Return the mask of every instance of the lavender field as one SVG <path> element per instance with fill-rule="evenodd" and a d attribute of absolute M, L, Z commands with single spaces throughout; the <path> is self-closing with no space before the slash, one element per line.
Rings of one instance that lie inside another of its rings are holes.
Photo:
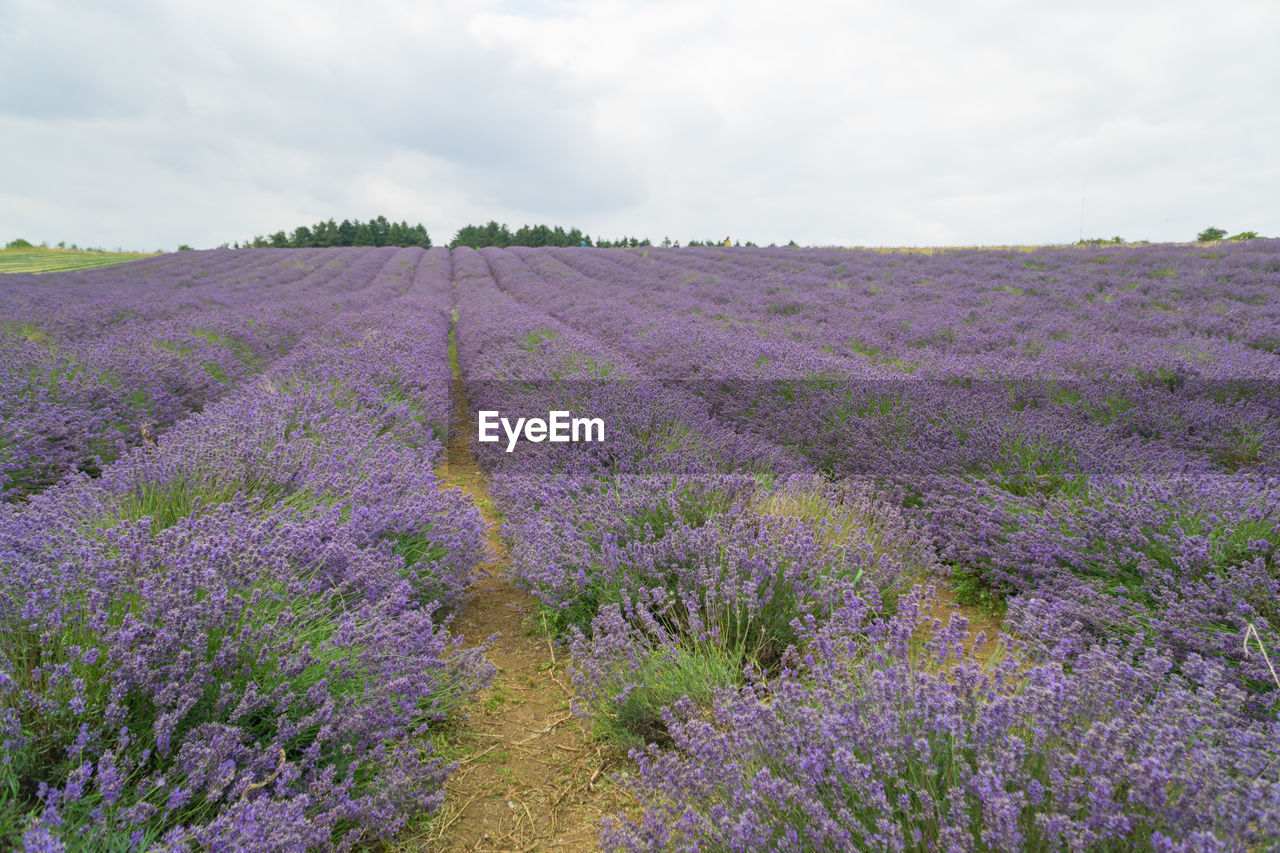
<path fill-rule="evenodd" d="M 479 508 L 438 474 L 445 445 L 464 431 L 501 515 L 511 583 L 535 596 L 550 641 L 572 660 L 574 704 L 607 748 L 632 755 L 617 783 L 636 804 L 603 820 L 598 842 L 606 851 L 909 850 L 1280 850 L 1280 289 L 1280 239 L 1233 243 L 915 252 L 778 248 L 218 250 L 167 255 L 90 271 L 0 277 L 0 850 L 321 850 L 403 845 L 406 832 L 439 811 L 459 762 L 436 748 L 494 676 L 483 636 L 463 636 L 452 624 L 489 552 Z M 603 420 L 603 442 L 475 442 L 478 411 L 542 418 L 555 409 Z"/>

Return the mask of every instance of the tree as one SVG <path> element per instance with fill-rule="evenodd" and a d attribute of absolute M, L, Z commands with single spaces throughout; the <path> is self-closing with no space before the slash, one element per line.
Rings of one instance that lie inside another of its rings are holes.
<path fill-rule="evenodd" d="M 338 245 L 343 246 L 350 246 L 354 245 L 357 231 L 357 226 L 348 219 L 344 219 L 338 227 Z"/>
<path fill-rule="evenodd" d="M 432 248 L 432 243 L 429 234 L 422 224 L 418 223 L 408 229 L 407 241 L 407 245 L 416 246 L 426 249 Z"/>
<path fill-rule="evenodd" d="M 1226 237 L 1227 232 L 1223 229 L 1215 227 L 1209 227 L 1197 235 L 1197 241 L 1215 241 L 1220 240 Z"/>
<path fill-rule="evenodd" d="M 647 246 L 652 244 L 647 238 L 624 237 L 617 241 L 602 239 L 593 242 L 592 237 L 576 227 L 552 226 L 545 224 L 524 224 L 513 232 L 505 225 L 492 220 L 484 225 L 469 224 L 459 229 L 449 243 L 449 247 L 469 247 L 473 248 L 518 246 L 527 247 L 574 247 L 585 246 L 610 247 L 614 246 L 627 247 Z"/>
<path fill-rule="evenodd" d="M 486 240 L 485 245 L 494 246 L 504 248 L 511 245 L 512 236 L 506 224 L 504 223 L 500 224 L 492 220 L 483 227 Z"/>
<path fill-rule="evenodd" d="M 385 216 L 380 215 L 369 222 L 370 229 L 372 233 L 372 245 L 380 247 L 388 245 L 391 224 Z"/>
<path fill-rule="evenodd" d="M 487 241 L 484 227 L 473 225 L 466 225 L 458 230 L 449 244 L 451 248 L 466 247 L 477 249 L 493 244 Z"/>
<path fill-rule="evenodd" d="M 488 246 L 507 247 L 513 244 L 513 236 L 506 225 L 490 220 L 486 225 L 482 226 L 471 225 L 465 226 L 458 231 L 450 245 L 454 247 L 463 246 L 479 249 Z"/>
<path fill-rule="evenodd" d="M 18 238 L 9 242 L 6 246 L 7 249 L 11 249 L 34 248 L 33 244 L 22 238 Z"/>
<path fill-rule="evenodd" d="M 280 231 L 265 238 L 260 236 L 244 242 L 245 247 L 293 247 L 297 248 L 318 247 L 375 246 L 419 246 L 425 249 L 432 246 L 429 234 L 422 224 L 409 225 L 407 221 L 393 222 L 381 215 L 367 221 L 345 219 L 338 224 L 333 217 L 310 226 L 300 226 L 291 232 Z"/>
<path fill-rule="evenodd" d="M 550 226 L 545 224 L 527 225 L 522 226 L 509 236 L 511 246 L 537 247 L 548 246 L 558 247 L 579 246 L 590 241 L 577 227 L 566 230 L 563 226 Z M 500 240 L 504 238 L 503 232 L 499 229 L 496 239 Z M 481 239 L 492 239 L 486 232 Z"/>
<path fill-rule="evenodd" d="M 338 227 L 332 218 L 327 221 L 321 221 L 314 226 L 313 233 L 313 244 L 319 247 L 329 247 L 337 245 L 339 240 Z"/>

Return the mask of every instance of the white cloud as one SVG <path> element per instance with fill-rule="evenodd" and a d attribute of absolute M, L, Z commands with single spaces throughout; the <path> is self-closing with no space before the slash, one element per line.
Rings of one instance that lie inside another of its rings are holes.
<path fill-rule="evenodd" d="M 741 239 L 864 244 L 1064 242 L 1078 237 L 1081 190 L 1086 181 L 1085 236 L 1185 240 L 1210 223 L 1280 235 L 1280 172 L 1272 150 L 1280 132 L 1280 61 L 1270 42 L 1280 27 L 1279 7 L 1266 2 L 1221 3 L 1212 13 L 1189 3 L 889 3 L 567 0 L 347 4 L 237 1 L 195 6 L 154 1 L 95 4 L 21 2 L 0 6 L 0 140 L 8 167 L 0 178 L 0 235 L 111 245 L 207 245 L 325 218 L 377 215 L 424 222 L 439 243 L 464 223 L 489 220 L 575 224 L 595 234 L 695 238 L 730 234 Z"/>

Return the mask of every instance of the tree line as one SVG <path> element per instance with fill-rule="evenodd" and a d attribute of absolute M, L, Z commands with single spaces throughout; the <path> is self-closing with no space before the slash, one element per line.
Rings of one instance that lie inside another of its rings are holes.
<path fill-rule="evenodd" d="M 237 242 L 233 248 L 310 248 L 344 246 L 391 246 L 432 248 L 432 243 L 426 228 L 420 223 L 411 226 L 405 221 L 393 222 L 380 215 L 367 221 L 343 219 L 339 224 L 332 218 L 310 226 L 302 225 L 289 232 L 281 230 L 266 236 L 258 235 L 242 244 Z"/>
<path fill-rule="evenodd" d="M 333 218 L 310 225 L 301 225 L 291 231 L 281 230 L 269 235 L 259 235 L 232 246 L 224 244 L 218 248 L 308 248 L 342 246 L 418 246 L 430 249 L 433 244 L 425 227 L 420 223 L 412 226 L 404 221 L 396 223 L 381 215 L 367 221 L 343 219 L 339 224 Z M 648 237 L 623 236 L 615 239 L 595 238 L 576 227 L 553 226 L 545 224 L 523 225 L 513 232 L 508 225 L 491 220 L 484 225 L 468 224 L 459 229 L 448 244 L 450 248 L 463 247 L 562 247 L 581 246 L 603 248 L 635 248 L 655 245 Z M 689 246 L 726 246 L 726 240 L 713 239 L 704 241 L 690 240 Z M 673 241 L 665 237 L 660 245 L 671 246 Z M 185 245 L 179 250 L 191 249 Z"/>
<path fill-rule="evenodd" d="M 484 225 L 466 225 L 459 229 L 449 244 L 450 248 L 462 247 L 481 248 L 490 246 L 504 248 L 512 246 L 536 247 L 551 246 L 557 247 L 580 246 L 591 246 L 602 248 L 652 246 L 649 238 L 622 237 L 615 240 L 605 239 L 593 239 L 576 227 L 551 226 L 543 224 L 523 225 L 513 233 L 507 225 L 492 220 Z"/>

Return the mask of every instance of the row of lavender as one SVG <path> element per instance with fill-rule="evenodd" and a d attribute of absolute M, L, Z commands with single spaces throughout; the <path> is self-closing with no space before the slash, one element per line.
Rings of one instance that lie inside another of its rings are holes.
<path fill-rule="evenodd" d="M 929 544 L 903 513 L 936 525 L 945 490 L 901 491 L 922 478 L 824 484 L 811 470 L 849 473 L 813 451 L 821 440 L 845 444 L 851 433 L 794 432 L 831 406 L 829 364 L 810 374 L 807 359 L 835 356 L 787 326 L 801 311 L 739 308 L 724 332 L 655 300 L 668 287 L 627 268 L 650 258 L 589 252 L 410 252 L 379 258 L 375 280 L 348 288 L 381 295 L 382 306 L 343 314 L 246 387 L 90 479 L 80 478 L 2 510 L 4 654 L 0 829 L 33 847 L 86 846 L 324 847 L 395 832 L 406 814 L 435 806 L 443 769 L 409 742 L 485 677 L 477 656 L 453 653 L 431 603 L 455 598 L 482 546 L 475 512 L 439 492 L 429 470 L 448 409 L 443 355 L 447 280 L 455 281 L 459 357 L 473 404 L 512 416 L 565 408 L 606 418 L 608 442 L 481 451 L 507 515 L 519 576 L 547 603 L 550 622 L 573 637 L 584 698 L 605 729 L 635 743 L 659 742 L 642 762 L 643 821 L 613 823 L 605 842 L 616 849 L 1013 848 L 1135 844 L 1160 849 L 1248 848 L 1277 834 L 1277 728 L 1231 663 L 1147 642 L 1059 645 L 1050 663 L 1033 645 L 981 666 L 961 641 L 963 624 L 928 627 L 929 596 L 909 587 L 939 569 Z M 686 254 L 671 281 L 699 282 L 698 265 L 761 265 L 735 253 Z M 1225 472 L 1191 468 L 1178 483 L 1255 477 L 1259 459 L 1214 460 Z M 706 348 L 711 383 L 671 382 L 692 341 Z M 1059 625 L 1062 595 L 1038 602 L 1030 583 L 1014 604 Z M 953 479 L 1035 502 L 1042 491 L 961 474 Z M 778 363 L 801 364 L 769 385 L 724 383 Z M 744 329 L 759 329 L 765 350 L 732 371 Z M 1103 546 L 1127 532 L 1140 550 L 1144 528 L 1098 527 Z M 721 289 L 703 300 L 722 307 L 749 302 Z M 1089 490 L 1055 492 L 1078 502 L 1101 488 L 1089 469 Z M 612 260 L 617 281 L 580 267 Z M 778 263 L 827 262 L 781 252 Z M 768 414 L 741 407 L 746 391 Z"/>
<path fill-rule="evenodd" d="M 1118 380 L 1149 369 L 1181 368 L 1216 377 L 1265 373 L 1280 345 L 1280 306 L 1275 305 L 1274 288 L 1280 280 L 1275 240 L 1208 249 L 1154 246 L 1122 249 L 1043 249 L 1032 252 L 953 251 L 936 254 L 829 251 L 729 253 L 701 250 L 594 257 L 631 270 L 673 314 L 697 313 L 718 327 L 736 330 L 746 323 L 773 340 L 796 340 L 870 366 L 946 379 L 950 375 L 1041 378 L 1085 372 Z"/>
<path fill-rule="evenodd" d="M 1244 849 L 1280 833 L 1279 727 L 1241 683 L 1232 662 L 1123 639 L 1042 650 L 1026 635 L 1006 637 L 995 663 L 963 642 L 964 621 L 930 626 L 933 594 L 911 586 L 942 570 L 926 537 L 892 502 L 903 495 L 868 478 L 829 484 L 813 476 L 804 435 L 777 405 L 764 423 L 725 405 L 725 395 L 781 396 L 803 410 L 813 388 L 786 374 L 774 385 L 725 382 L 782 357 L 807 366 L 830 355 L 791 340 L 753 349 L 743 330 L 722 334 L 659 301 L 665 286 L 631 268 L 649 258 L 582 251 L 455 251 L 459 357 L 473 406 L 529 415 L 560 407 L 604 418 L 612 433 L 602 445 L 531 445 L 513 452 L 480 444 L 512 540 L 516 575 L 547 603 L 549 622 L 573 638 L 579 689 L 603 731 L 646 748 L 636 789 L 646 810 L 640 820 L 612 820 L 603 837 L 609 849 L 1077 849 L 1120 844 L 1159 849 Z M 732 288 L 707 294 L 714 305 L 733 304 Z"/>
<path fill-rule="evenodd" d="M 1198 268 L 1176 272 L 1135 254 L 1109 276 L 1087 254 L 1046 252 L 1017 278 L 1005 258 L 976 252 L 935 256 L 829 253 L 824 262 L 795 273 L 796 261 L 755 264 L 768 272 L 737 278 L 740 258 L 720 255 L 723 280 L 697 270 L 700 258 L 585 255 L 564 251 L 530 260 L 547 273 L 544 289 L 525 296 L 581 327 L 617 338 L 668 379 L 693 382 L 703 378 L 786 383 L 778 390 L 826 397 L 814 423 L 796 423 L 792 443 L 838 474 L 884 474 L 905 468 L 910 475 L 998 473 L 990 460 L 1009 455 L 983 435 L 1005 436 L 1000 423 L 1038 417 L 1044 433 L 1069 431 L 1083 456 L 1075 468 L 1174 471 L 1186 465 L 1276 468 L 1275 432 L 1277 358 L 1268 337 L 1280 323 L 1280 307 L 1266 297 L 1280 281 L 1275 254 L 1252 247 L 1218 269 L 1202 258 Z M 740 393 L 726 393 L 716 402 L 763 423 L 776 413 L 748 408 Z M 882 269 L 886 256 L 911 259 L 914 274 L 894 279 Z M 1120 293 L 1120 300 L 1096 299 L 1099 288 Z M 909 436 L 885 434 L 889 426 L 911 427 Z M 852 444 L 869 431 L 880 443 Z M 913 389 L 922 392 L 916 401 L 895 399 Z M 916 435 L 921 446 L 896 447 Z M 850 280 L 880 282 L 855 289 Z"/>
<path fill-rule="evenodd" d="M 483 523 L 474 507 L 455 491 L 442 491 L 432 472 L 450 414 L 448 357 L 450 259 L 447 250 L 391 249 L 350 252 L 340 277 L 296 287 L 297 304 L 270 297 L 277 309 L 331 319 L 303 332 L 291 351 L 257 378 L 174 426 L 159 444 L 133 447 L 93 479 L 81 474 L 0 510 L 0 844 L 20 842 L 28 849 L 330 849 L 392 835 L 414 814 L 437 808 L 447 765 L 430 751 L 430 729 L 486 682 L 489 670 L 480 650 L 462 651 L 448 633 L 446 615 L 484 554 Z M 339 253 L 314 252 L 297 259 L 307 267 L 339 259 Z"/>
<path fill-rule="evenodd" d="M 1270 253 L 1251 247 L 1211 276 L 1213 259 L 1198 258 L 1182 279 L 1161 275 L 1152 280 L 1191 305 L 1157 335 L 1137 329 L 1080 368 L 1063 353 L 1039 366 L 1052 380 L 991 381 L 984 352 L 1000 353 L 1005 334 L 970 332 L 962 348 L 981 355 L 973 364 L 934 358 L 933 378 L 871 377 L 890 368 L 815 342 L 837 338 L 837 331 L 781 334 L 758 307 L 755 279 L 717 284 L 670 274 L 671 259 L 517 250 L 540 275 L 512 283 L 512 294 L 589 332 L 605 335 L 630 356 L 704 396 L 720 416 L 798 451 L 833 476 L 867 478 L 898 498 L 930 529 L 934 544 L 972 595 L 1010 599 L 1015 624 L 1047 645 L 1080 647 L 1092 638 L 1140 637 L 1168 648 L 1180 659 L 1191 653 L 1225 659 L 1254 690 L 1270 691 L 1270 672 L 1260 655 L 1246 660 L 1240 638 L 1251 623 L 1273 649 L 1278 644 L 1280 580 L 1276 571 L 1280 496 L 1280 357 L 1230 338 L 1209 339 L 1193 310 L 1237 297 L 1280 326 L 1276 300 L 1257 304 L 1280 278 L 1275 245 Z M 1063 252 L 1036 255 L 1059 273 L 1057 297 L 1044 296 L 1023 320 L 994 301 L 970 312 L 974 326 L 1000 327 L 1017 321 L 1028 339 L 1073 321 L 1055 312 L 1055 305 L 1097 289 L 1094 277 L 1070 278 L 1069 260 L 1093 272 L 1092 255 Z M 951 304 L 940 315 L 959 316 L 964 293 L 1005 293 L 976 277 L 972 252 L 949 256 L 905 256 L 946 282 L 967 274 L 967 286 L 929 287 Z M 908 310 L 879 305 L 872 312 L 848 294 L 827 325 L 850 330 Z M 839 252 L 822 259 L 872 278 L 887 256 Z M 828 277 L 810 272 L 789 289 L 796 300 Z M 1081 315 L 1073 333 L 1096 345 L 1103 334 Z M 894 291 L 901 302 L 911 303 L 922 288 L 914 281 Z M 1172 355 L 1214 351 L 1223 358 L 1178 360 Z M 1142 381 L 1163 370 L 1178 381 Z M 922 323 L 937 323 L 938 316 L 917 308 Z M 713 304 L 719 316 L 708 321 L 700 309 Z M 1152 251 L 1168 265 L 1169 249 Z M 1148 260 L 1135 251 L 1130 267 Z M 995 263 L 996 281 L 1009 279 Z"/>
<path fill-rule="evenodd" d="M 890 512 L 882 521 L 884 542 L 876 543 L 850 520 L 885 510 L 850 492 L 841 529 L 824 530 L 818 518 L 776 519 L 761 509 L 762 483 L 783 478 L 796 489 L 822 490 L 805 464 L 768 442 L 727 428 L 694 396 L 665 387 L 611 348 L 511 299 L 500 290 L 530 272 L 509 254 L 454 250 L 458 355 L 468 399 L 475 410 L 494 409 L 511 418 L 561 407 L 600 418 L 607 424 L 606 441 L 573 445 L 523 444 L 512 453 L 493 443 L 476 446 L 504 512 L 504 532 L 511 541 L 515 576 L 545 603 L 549 625 L 575 640 L 589 702 L 607 729 L 638 745 L 661 723 L 658 713 L 665 701 L 614 695 L 634 687 L 649 689 L 685 665 L 683 644 L 700 646 L 696 654 L 724 654 L 720 686 L 741 684 L 743 667 L 763 657 L 773 661 L 793 642 L 789 621 L 800 612 L 829 613 L 854 586 L 895 596 L 921 571 L 926 557 L 911 547 L 914 535 Z"/>
<path fill-rule="evenodd" d="M 269 366 L 311 329 L 344 311 L 374 304 L 393 295 L 388 277 L 376 275 L 389 256 L 339 250 L 319 253 L 206 252 L 155 259 L 101 271 L 39 276 L 9 276 L 0 300 L 0 460 L 0 495 L 12 500 L 36 492 L 76 469 L 95 473 L 128 446 L 147 441 Z"/>

